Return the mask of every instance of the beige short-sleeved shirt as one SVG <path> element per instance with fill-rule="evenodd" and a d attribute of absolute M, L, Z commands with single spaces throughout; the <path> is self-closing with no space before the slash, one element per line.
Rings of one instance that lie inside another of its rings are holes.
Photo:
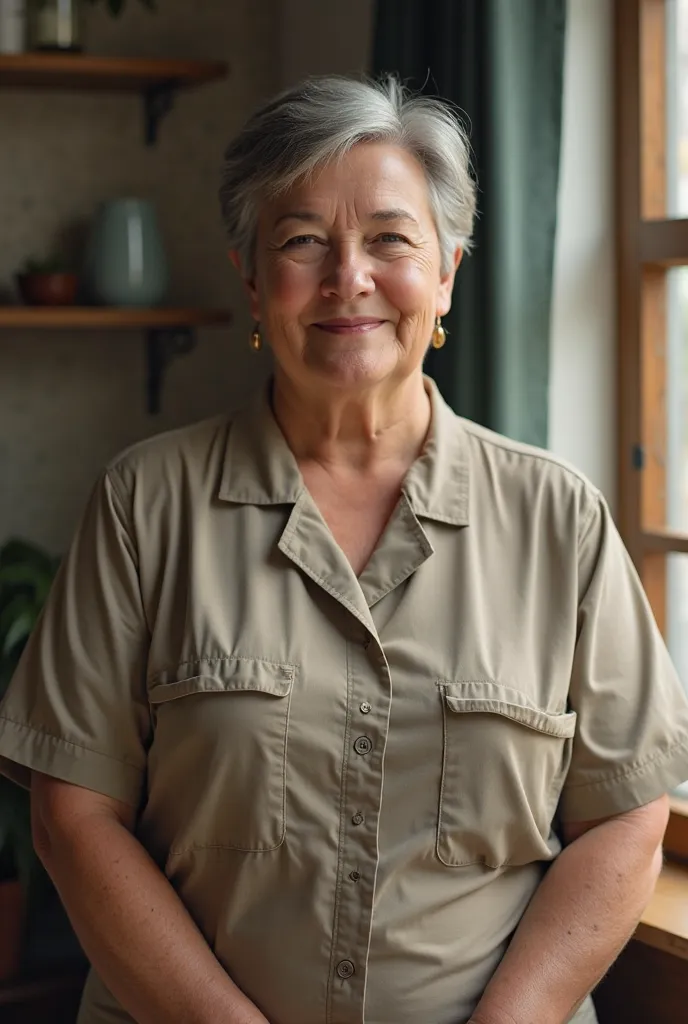
<path fill-rule="evenodd" d="M 140 443 L 113 462 L 99 483 L 0 713 L 1 770 L 25 782 L 30 767 L 140 806 L 138 836 L 180 895 L 221 963 L 273 1024 L 460 1024 L 468 1019 L 545 869 L 560 849 L 556 823 L 611 815 L 650 801 L 688 777 L 688 705 L 603 499 L 582 476 L 545 452 L 513 442 L 454 416 L 430 382 L 434 418 L 425 451 L 409 472 L 396 510 L 369 564 L 357 580 L 310 497 L 265 397 L 237 416 L 218 418 Z M 81 1009 L 80 1024 L 130 1021 L 92 972 Z M 574 1020 L 596 1019 L 588 999 Z"/>

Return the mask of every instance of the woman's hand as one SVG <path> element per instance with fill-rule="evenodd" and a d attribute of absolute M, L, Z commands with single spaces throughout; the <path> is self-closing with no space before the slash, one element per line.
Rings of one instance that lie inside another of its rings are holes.
<path fill-rule="evenodd" d="M 32 823 L 35 849 L 56 886 L 82 946 L 104 984 L 138 1024 L 266 1024 L 266 1018 L 229 978 L 164 875 L 132 834 L 135 821 L 134 809 L 119 801 L 35 772 L 32 777 Z"/>

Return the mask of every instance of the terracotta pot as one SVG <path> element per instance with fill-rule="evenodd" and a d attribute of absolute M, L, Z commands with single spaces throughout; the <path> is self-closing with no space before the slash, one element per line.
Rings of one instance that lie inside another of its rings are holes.
<path fill-rule="evenodd" d="M 16 280 L 21 295 L 25 303 L 29 305 L 52 306 L 62 306 L 75 304 L 79 282 L 78 275 L 71 273 L 27 273 L 17 275 Z"/>
<path fill-rule="evenodd" d="M 19 973 L 21 960 L 24 925 L 24 910 L 25 906 L 24 893 L 19 882 L 14 880 L 0 882 L 0 953 L 0 984 L 9 981 Z"/>

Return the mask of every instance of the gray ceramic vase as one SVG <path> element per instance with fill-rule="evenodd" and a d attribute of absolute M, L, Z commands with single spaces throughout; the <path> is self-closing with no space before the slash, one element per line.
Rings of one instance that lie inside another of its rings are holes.
<path fill-rule="evenodd" d="M 90 299 L 99 304 L 121 307 L 151 307 L 162 303 L 168 290 L 168 271 L 164 248 L 154 207 L 147 201 L 135 198 L 121 198 L 102 203 L 98 209 L 92 227 L 86 258 L 85 275 Z"/>

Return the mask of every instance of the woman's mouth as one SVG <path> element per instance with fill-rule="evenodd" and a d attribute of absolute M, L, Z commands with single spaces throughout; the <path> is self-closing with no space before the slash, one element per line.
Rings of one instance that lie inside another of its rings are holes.
<path fill-rule="evenodd" d="M 356 317 L 352 318 L 336 318 L 316 323 L 313 325 L 326 332 L 337 334 L 352 334 L 369 332 L 375 329 L 385 322 L 383 319 L 366 317 Z"/>

